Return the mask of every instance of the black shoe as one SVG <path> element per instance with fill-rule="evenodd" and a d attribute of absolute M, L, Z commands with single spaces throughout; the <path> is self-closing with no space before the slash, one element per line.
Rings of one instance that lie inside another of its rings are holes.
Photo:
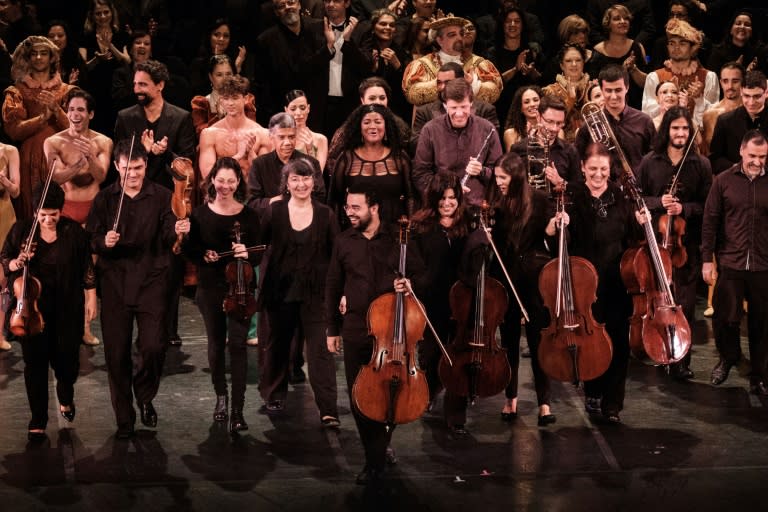
<path fill-rule="evenodd" d="M 391 446 L 387 446 L 385 454 L 385 460 L 386 464 L 391 465 L 395 465 L 399 462 L 398 461 L 396 454 L 394 450 Z"/>
<path fill-rule="evenodd" d="M 128 426 L 119 426 L 115 434 L 115 438 L 119 440 L 126 440 L 131 438 L 135 436 L 135 430 L 133 424 Z"/>
<path fill-rule="evenodd" d="M 543 415 L 539 416 L 537 422 L 538 426 L 547 426 L 556 422 L 556 416 L 553 414 L 546 414 L 548 415 Z"/>
<path fill-rule="evenodd" d="M 175 346 L 177 347 L 182 345 L 182 340 L 178 334 L 176 334 L 170 338 L 168 342 L 170 346 Z"/>
<path fill-rule="evenodd" d="M 158 417 L 155 409 L 151 401 L 144 404 L 139 404 L 140 414 L 141 421 L 143 425 L 153 428 L 157 426 Z"/>
<path fill-rule="evenodd" d="M 590 415 L 597 415 L 601 414 L 601 407 L 600 402 L 601 402 L 600 398 L 594 397 L 585 397 L 585 411 Z"/>
<path fill-rule="evenodd" d="M 711 384 L 716 386 L 722 384 L 728 377 L 730 371 L 733 365 L 726 362 L 722 357 L 712 371 L 711 376 Z"/>
<path fill-rule="evenodd" d="M 74 421 L 76 413 L 76 410 L 74 402 L 69 406 L 69 410 L 65 411 L 64 410 L 60 410 L 61 415 L 70 423 Z"/>
<path fill-rule="evenodd" d="M 517 417 L 517 412 L 501 412 L 500 415 L 502 421 L 510 423 L 516 419 Z"/>
<path fill-rule="evenodd" d="M 288 380 L 290 384 L 298 384 L 306 382 L 306 375 L 302 368 L 298 368 L 291 372 L 290 372 Z"/>
<path fill-rule="evenodd" d="M 213 417 L 214 421 L 219 422 L 226 422 L 228 415 L 228 395 L 217 395 L 215 408 L 214 410 Z"/>
<path fill-rule="evenodd" d="M 29 431 L 28 434 L 28 441 L 35 444 L 39 444 L 47 440 L 47 436 L 45 432 L 35 432 Z"/>
<path fill-rule="evenodd" d="M 455 424 L 451 426 L 450 427 L 451 432 L 454 436 L 459 437 L 463 437 L 469 435 L 468 431 L 463 424 Z"/>
<path fill-rule="evenodd" d="M 279 414 L 284 410 L 284 405 L 282 400 L 271 400 L 261 406 L 258 411 L 260 414 L 275 415 Z"/>
<path fill-rule="evenodd" d="M 323 428 L 337 428 L 340 426 L 340 422 L 337 417 L 331 416 L 324 416 L 321 420 L 321 424 Z"/>
<path fill-rule="evenodd" d="M 758 381 L 750 384 L 750 393 L 761 396 L 768 396 L 768 388 L 764 381 Z"/>
<path fill-rule="evenodd" d="M 684 381 L 692 379 L 694 376 L 694 372 L 690 368 L 688 364 L 684 362 L 679 362 L 671 365 L 670 372 L 672 377 L 676 380 Z"/>
<path fill-rule="evenodd" d="M 377 483 L 382 477 L 383 473 L 383 469 L 379 469 L 371 468 L 366 465 L 361 472 L 357 475 L 356 480 L 356 484 L 361 485 L 372 485 Z"/>
<path fill-rule="evenodd" d="M 231 412 L 230 419 L 230 433 L 234 434 L 238 432 L 248 430 L 248 425 L 244 419 L 243 414 L 241 409 L 237 409 L 233 407 Z"/>

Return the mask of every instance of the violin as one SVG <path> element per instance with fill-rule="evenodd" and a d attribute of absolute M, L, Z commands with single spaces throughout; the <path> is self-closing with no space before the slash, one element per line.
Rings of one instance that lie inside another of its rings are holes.
<path fill-rule="evenodd" d="M 453 365 L 448 364 L 445 355 L 441 358 L 438 368 L 438 374 L 446 390 L 455 395 L 468 397 L 470 403 L 474 403 L 477 397 L 494 396 L 503 390 L 508 384 L 511 378 L 511 370 L 505 349 L 501 347 L 496 339 L 497 328 L 503 321 L 508 305 L 508 297 L 504 286 L 497 280 L 486 275 L 486 260 L 481 265 L 474 290 L 459 280 L 452 286 L 449 297 L 452 317 L 456 322 L 456 335 L 447 350 L 453 360 Z M 484 201 L 480 213 L 482 226 L 488 226 L 488 204 Z"/>
<path fill-rule="evenodd" d="M 598 276 L 594 266 L 585 258 L 569 255 L 565 234 L 564 222 L 561 217 L 559 224 L 559 256 L 545 264 L 539 276 L 538 285 L 543 300 L 550 313 L 551 323 L 542 331 L 538 353 L 539 363 L 544 373 L 555 380 L 569 381 L 576 385 L 581 381 L 593 380 L 603 374 L 609 367 L 612 356 L 612 343 L 603 324 L 596 321 L 592 314 L 592 305 L 596 300 Z M 555 188 L 558 214 L 565 211 L 565 184 Z"/>
<path fill-rule="evenodd" d="M 257 304 L 252 285 L 254 278 L 254 270 L 247 260 L 243 258 L 235 258 L 235 261 L 228 263 L 225 268 L 225 275 L 229 288 L 223 302 L 223 310 L 230 317 L 243 322 L 248 321 L 255 313 L 257 309 Z M 235 221 L 233 228 L 235 243 L 241 244 L 241 227 L 239 221 Z"/>
<path fill-rule="evenodd" d="M 16 301 L 16 305 L 10 316 L 9 329 L 15 336 L 22 338 L 39 335 L 43 331 L 45 323 L 42 315 L 38 307 L 37 302 L 42 292 L 42 286 L 39 280 L 30 274 L 28 261 L 24 266 L 22 275 L 14 280 L 13 288 Z M 35 211 L 32 226 L 22 249 L 22 253 L 31 254 L 35 246 L 34 240 L 39 224 L 39 213 L 43 206 L 55 171 L 57 161 L 55 159 L 46 179 L 38 207 Z"/>
<path fill-rule="evenodd" d="M 176 157 L 171 164 L 171 174 L 174 184 L 174 189 L 171 201 L 171 207 L 172 211 L 178 220 L 188 218 L 192 209 L 191 196 L 193 188 L 194 167 L 190 159 L 182 157 Z M 181 244 L 183 235 L 179 233 L 172 249 L 174 254 L 179 254 L 181 251 Z"/>
<path fill-rule="evenodd" d="M 369 363 L 361 367 L 352 389 L 352 398 L 358 410 L 369 419 L 386 424 L 388 428 L 396 424 L 408 423 L 419 418 L 426 409 L 429 399 L 429 391 L 424 371 L 417 366 L 417 343 L 421 340 L 426 324 L 425 316 L 414 297 L 403 292 L 391 292 L 379 296 L 370 304 L 367 315 L 368 330 L 374 341 L 372 356 Z M 400 236 L 399 275 L 405 276 L 407 244 L 409 222 L 404 215 L 400 220 Z"/>

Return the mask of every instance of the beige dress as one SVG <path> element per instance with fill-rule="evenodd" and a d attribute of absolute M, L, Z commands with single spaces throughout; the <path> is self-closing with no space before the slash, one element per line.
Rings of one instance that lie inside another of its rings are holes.
<path fill-rule="evenodd" d="M 11 202 L 10 193 L 6 190 L 2 190 L 0 193 L 0 248 L 2 248 L 8 233 L 16 220 L 14 209 Z M 8 161 L 5 155 L 1 143 L 0 145 L 0 173 L 2 173 L 9 177 L 8 165 Z"/>

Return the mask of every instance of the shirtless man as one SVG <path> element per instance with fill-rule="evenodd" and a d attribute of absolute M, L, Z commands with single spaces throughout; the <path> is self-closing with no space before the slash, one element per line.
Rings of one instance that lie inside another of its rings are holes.
<path fill-rule="evenodd" d="M 268 130 L 246 117 L 245 112 L 246 97 L 249 87 L 248 80 L 240 76 L 233 76 L 225 80 L 220 90 L 220 106 L 226 111 L 226 116 L 201 132 L 200 137 L 198 163 L 202 179 L 206 178 L 216 160 L 221 157 L 231 157 L 238 161 L 241 167 L 245 172 L 249 169 L 253 159 L 260 155 L 268 153 L 273 149 Z"/>
<path fill-rule="evenodd" d="M 94 115 L 94 99 L 88 92 L 74 87 L 65 98 L 66 112 L 70 125 L 67 129 L 59 132 L 45 139 L 43 148 L 49 168 L 56 162 L 55 173 L 53 179 L 62 186 L 66 199 L 61 213 L 84 226 L 93 200 L 99 190 L 99 185 L 104 181 L 110 162 L 113 144 L 111 139 L 89 128 L 89 124 Z M 90 323 L 86 320 L 83 341 L 89 345 L 98 345 L 100 340 L 91 333 Z"/>
<path fill-rule="evenodd" d="M 723 92 L 723 99 L 711 106 L 703 115 L 703 133 L 704 143 L 700 149 L 702 155 L 710 155 L 709 146 L 712 140 L 717 119 L 720 115 L 733 110 L 741 106 L 741 88 L 744 76 L 744 69 L 738 62 L 734 61 L 724 64 L 720 71 L 720 86 Z"/>

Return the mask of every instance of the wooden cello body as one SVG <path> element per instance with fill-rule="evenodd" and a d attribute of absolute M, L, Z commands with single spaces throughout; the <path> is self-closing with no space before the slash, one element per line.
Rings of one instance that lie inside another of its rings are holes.
<path fill-rule="evenodd" d="M 539 363 L 543 371 L 555 380 L 572 382 L 575 386 L 581 381 L 593 380 L 603 374 L 610 365 L 612 354 L 612 343 L 603 324 L 596 321 L 592 314 L 592 305 L 597 298 L 598 275 L 593 265 L 586 259 L 569 255 L 562 223 L 560 228 L 560 244 L 558 257 L 548 262 L 539 274 L 539 289 L 543 300 L 550 313 L 551 323 L 542 331 L 538 354 Z M 558 211 L 564 211 L 564 189 L 558 195 Z"/>
<path fill-rule="evenodd" d="M 352 389 L 352 398 L 357 408 L 363 415 L 371 420 L 391 425 L 407 423 L 418 419 L 426 409 L 429 399 L 429 391 L 425 373 L 418 366 L 417 343 L 422 337 L 427 320 L 413 297 L 402 292 L 394 292 L 381 295 L 370 304 L 367 315 L 369 334 L 375 339 L 371 361 L 360 369 Z M 402 217 L 400 235 L 400 258 L 399 269 L 400 275 L 405 275 L 406 249 L 408 230 L 408 220 Z"/>

